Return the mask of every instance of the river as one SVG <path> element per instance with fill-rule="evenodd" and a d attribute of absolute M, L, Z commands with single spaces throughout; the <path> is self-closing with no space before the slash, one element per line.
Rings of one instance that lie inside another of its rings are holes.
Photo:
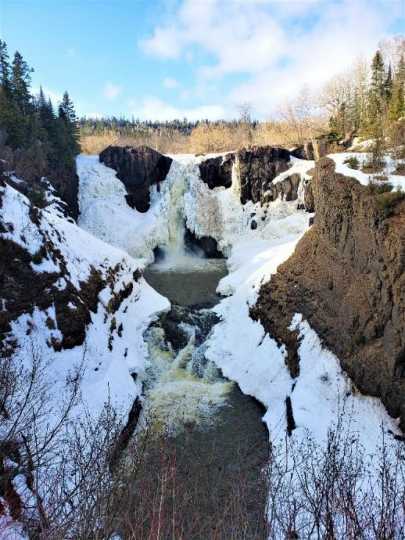
<path fill-rule="evenodd" d="M 190 539 L 225 538 L 266 539 L 265 517 L 267 489 L 263 470 L 268 458 L 269 442 L 267 430 L 262 420 L 264 409 L 256 400 L 243 394 L 237 385 L 223 377 L 220 371 L 206 359 L 204 354 L 212 327 L 220 321 L 210 309 L 220 300 L 215 291 L 219 281 L 227 273 L 225 260 L 190 259 L 191 264 L 171 268 L 159 263 L 150 266 L 145 273 L 146 280 L 157 290 L 171 301 L 172 309 L 152 325 L 145 336 L 148 345 L 150 365 L 144 382 L 145 402 L 144 422 L 153 433 L 159 433 L 159 440 L 165 439 L 165 452 L 175 455 L 177 485 L 181 485 L 181 495 L 177 495 L 177 504 L 182 507 L 187 506 L 188 515 L 180 519 L 183 533 L 179 537 Z M 190 494 L 185 502 L 184 493 Z M 167 538 L 174 537 L 172 532 Z"/>

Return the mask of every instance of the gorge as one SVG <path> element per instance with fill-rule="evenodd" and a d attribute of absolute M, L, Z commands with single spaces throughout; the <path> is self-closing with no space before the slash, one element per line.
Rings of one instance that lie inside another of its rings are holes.
<path fill-rule="evenodd" d="M 46 208 L 37 208 L 24 188 L 24 181 L 5 170 L 2 174 L 2 243 L 10 251 L 1 271 L 14 300 L 5 296 L 8 310 L 2 312 L 3 352 L 25 363 L 33 350 L 47 362 L 46 377 L 52 387 L 48 398 L 57 406 L 65 392 L 64 383 L 79 357 L 83 359 L 82 405 L 77 405 L 73 414 L 80 418 L 84 410 L 97 417 L 106 401 L 130 419 L 124 429 L 129 447 L 150 430 L 171 443 L 177 454 L 179 478 L 190 479 L 194 494 L 205 509 L 204 527 L 210 528 L 218 519 L 218 500 L 231 500 L 235 489 L 235 469 L 245 485 L 244 498 L 239 500 L 248 529 L 247 537 L 266 538 L 265 518 L 268 501 L 262 478 L 270 451 L 311 440 L 322 448 L 332 427 L 338 425 L 358 439 L 366 455 L 377 455 L 383 431 L 394 451 L 401 443 L 404 418 L 403 329 L 404 325 L 403 278 L 403 199 L 397 195 L 382 206 L 381 197 L 370 192 L 367 175 L 344 164 L 345 154 L 333 154 L 316 162 L 295 157 L 285 149 L 261 147 L 215 155 L 161 155 L 150 148 L 108 148 L 99 156 L 77 157 L 79 218 L 77 224 L 67 216 L 69 209 L 48 186 Z M 47 293 L 39 303 L 35 284 Z M 392 181 L 400 185 L 405 179 L 397 175 Z M 140 420 L 134 423 L 131 411 L 136 410 Z M 20 288 L 23 279 L 30 287 Z"/>

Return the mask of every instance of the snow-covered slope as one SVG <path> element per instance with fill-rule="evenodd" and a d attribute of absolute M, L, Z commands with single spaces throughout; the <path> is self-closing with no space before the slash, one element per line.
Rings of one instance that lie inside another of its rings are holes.
<path fill-rule="evenodd" d="M 53 384 L 55 400 L 63 394 L 63 386 L 69 371 L 79 364 L 83 363 L 84 375 L 82 386 L 82 395 L 88 408 L 95 413 L 100 411 L 108 395 L 120 411 L 127 411 L 140 391 L 139 385 L 131 378 L 131 372 L 139 372 L 144 368 L 146 351 L 142 336 L 152 317 L 159 311 L 168 308 L 169 303 L 149 286 L 142 277 L 133 278 L 141 263 L 123 251 L 105 243 L 59 215 L 52 207 L 38 212 L 34 219 L 30 200 L 8 184 L 1 191 L 2 203 L 1 218 L 7 229 L 0 236 L 20 246 L 32 256 L 44 250 L 41 261 L 34 257 L 31 267 L 36 275 L 55 273 L 56 287 L 59 291 L 73 291 L 79 291 L 94 271 L 99 272 L 102 283 L 96 312 L 91 312 L 91 320 L 83 343 L 72 348 L 54 347 L 50 343 L 60 344 L 63 338 L 55 313 L 55 305 L 50 299 L 48 308 L 44 310 L 34 304 L 32 313 L 24 313 L 11 322 L 11 335 L 17 340 L 14 357 L 26 366 L 32 361 L 33 351 L 48 367 L 46 372 Z M 116 302 L 117 310 L 111 309 L 111 301 L 126 289 L 131 291 L 121 302 Z M 76 306 L 70 301 L 70 316 L 74 319 Z M 3 299 L 3 309 L 7 309 L 7 303 Z M 114 329 L 122 326 L 119 333 Z"/>
<path fill-rule="evenodd" d="M 351 158 L 355 158 L 358 160 L 360 169 L 366 163 L 369 158 L 369 154 L 365 153 L 351 152 L 331 154 L 329 156 L 336 164 L 336 172 L 356 179 L 363 185 L 368 185 L 375 175 L 371 174 L 365 173 L 360 170 L 356 170 L 348 166 L 345 161 Z M 383 175 L 387 176 L 386 182 L 387 181 L 392 184 L 394 189 L 401 189 L 405 191 L 405 176 L 396 174 L 394 174 L 398 162 L 388 155 L 384 156 L 385 165 L 383 169 L 378 175 Z"/>

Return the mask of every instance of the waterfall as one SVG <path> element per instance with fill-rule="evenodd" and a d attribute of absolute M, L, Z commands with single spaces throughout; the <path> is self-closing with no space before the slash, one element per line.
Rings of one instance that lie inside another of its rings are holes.
<path fill-rule="evenodd" d="M 240 199 L 241 189 L 240 169 L 239 164 L 239 157 L 236 152 L 235 157 L 235 158 L 232 165 L 231 180 L 232 179 L 231 189 L 232 191 L 235 195 L 238 200 Z"/>
<path fill-rule="evenodd" d="M 185 231 L 184 228 L 185 221 L 184 208 L 184 195 L 188 187 L 187 174 L 187 167 L 179 163 L 176 163 L 177 174 L 174 175 L 170 186 L 170 192 L 168 212 L 168 248 L 173 257 L 182 257 L 185 255 L 184 236 Z"/>
<path fill-rule="evenodd" d="M 161 195 L 164 202 L 164 206 L 161 211 L 165 214 L 165 219 L 167 230 L 165 245 L 161 246 L 165 254 L 165 258 L 162 267 L 180 267 L 193 265 L 203 259 L 191 253 L 186 250 L 184 238 L 187 219 L 186 205 L 185 200 L 192 184 L 199 178 L 199 169 L 197 159 L 193 156 L 187 156 L 182 159 L 173 161 L 172 165 L 163 187 Z"/>

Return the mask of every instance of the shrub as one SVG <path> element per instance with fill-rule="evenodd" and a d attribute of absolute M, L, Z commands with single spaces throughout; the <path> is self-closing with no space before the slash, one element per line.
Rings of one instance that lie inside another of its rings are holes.
<path fill-rule="evenodd" d="M 358 158 L 354 156 L 345 159 L 343 163 L 348 165 L 351 169 L 355 169 L 355 170 L 359 169 L 359 163 L 360 165 Z"/>
<path fill-rule="evenodd" d="M 395 170 L 392 174 L 398 175 L 405 176 L 405 163 L 398 163 Z"/>
<path fill-rule="evenodd" d="M 379 174 L 381 175 L 376 175 L 374 176 L 374 180 L 380 182 L 387 182 L 389 178 L 388 176 L 384 174 Z"/>
<path fill-rule="evenodd" d="M 374 179 L 370 179 L 368 186 L 367 186 L 369 193 L 374 195 L 378 195 L 391 192 L 393 189 L 393 185 L 389 182 L 380 183 L 378 182 Z"/>
<path fill-rule="evenodd" d="M 47 203 L 44 191 L 40 189 L 35 189 L 31 190 L 28 196 L 33 205 L 39 208 L 45 208 L 47 205 Z"/>
<path fill-rule="evenodd" d="M 394 208 L 398 203 L 405 199 L 405 193 L 400 190 L 396 190 L 398 191 L 385 192 L 378 194 L 376 200 L 377 206 L 383 213 L 385 218 L 391 215 Z"/>

